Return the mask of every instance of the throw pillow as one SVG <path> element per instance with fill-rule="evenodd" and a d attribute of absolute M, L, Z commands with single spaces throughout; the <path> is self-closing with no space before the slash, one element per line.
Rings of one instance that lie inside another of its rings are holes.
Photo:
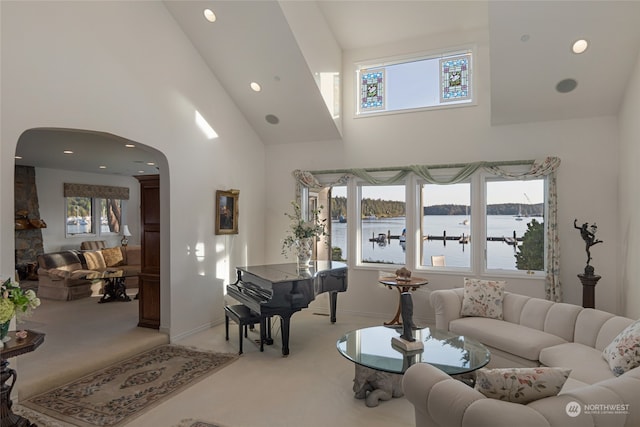
<path fill-rule="evenodd" d="M 124 260 L 123 256 L 122 251 L 118 246 L 113 248 L 107 248 L 101 250 L 103 256 L 107 267 L 113 267 L 118 266 L 123 264 Z"/>
<path fill-rule="evenodd" d="M 603 351 L 603 356 L 608 363 L 614 375 L 619 376 L 628 371 L 640 365 L 640 319 L 625 328 Z"/>
<path fill-rule="evenodd" d="M 502 308 L 504 289 L 506 285 L 506 281 L 496 281 L 464 278 L 464 289 L 461 313 L 461 316 L 472 316 L 493 318 L 503 320 L 503 312 Z"/>
<path fill-rule="evenodd" d="M 482 369 L 476 371 L 476 380 L 475 389 L 487 397 L 517 403 L 525 404 L 543 398 L 557 395 L 562 388 L 572 369 L 549 367 L 537 367 L 532 368 Z"/>
<path fill-rule="evenodd" d="M 106 264 L 103 256 L 101 251 L 87 251 L 89 252 L 84 252 L 84 256 L 86 261 L 87 269 L 92 270 L 102 270 L 106 269 Z"/>

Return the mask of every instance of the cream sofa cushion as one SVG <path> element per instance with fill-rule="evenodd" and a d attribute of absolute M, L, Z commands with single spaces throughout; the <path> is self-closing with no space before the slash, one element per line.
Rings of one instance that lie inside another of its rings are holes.
<path fill-rule="evenodd" d="M 572 368 L 571 378 L 590 384 L 614 377 L 607 363 L 602 356 L 602 352 L 591 347 L 581 344 L 571 342 L 548 347 L 541 350 L 540 355 L 540 362 L 546 366 L 568 366 Z"/>
<path fill-rule="evenodd" d="M 576 320 L 574 335 L 574 342 L 580 343 L 592 347 L 596 347 L 596 343 L 599 332 L 601 328 L 607 320 L 611 319 L 615 315 L 598 310 L 588 308 L 584 308 L 579 314 Z M 599 349 L 603 351 L 603 347 Z"/>
<path fill-rule="evenodd" d="M 478 317 L 474 318 L 462 318 L 454 320 L 450 322 L 450 331 L 460 335 L 470 336 L 488 346 L 493 347 L 529 360 L 538 361 L 540 352 L 543 348 L 560 344 L 565 343 L 565 340 L 557 336 L 535 329 L 495 319 L 483 318 Z"/>

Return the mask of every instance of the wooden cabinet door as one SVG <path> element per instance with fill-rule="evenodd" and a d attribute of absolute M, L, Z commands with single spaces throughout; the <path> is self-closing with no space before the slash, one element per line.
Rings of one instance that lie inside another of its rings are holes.
<path fill-rule="evenodd" d="M 141 273 L 139 277 L 139 322 L 138 326 L 159 329 L 160 325 L 160 207 L 160 182 L 158 174 L 150 176 L 140 176 L 136 177 L 140 183 L 141 217 Z"/>

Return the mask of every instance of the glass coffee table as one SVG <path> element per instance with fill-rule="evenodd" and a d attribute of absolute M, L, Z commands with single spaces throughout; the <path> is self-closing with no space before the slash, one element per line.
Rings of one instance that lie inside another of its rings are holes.
<path fill-rule="evenodd" d="M 403 395 L 401 386 L 402 376 L 408 367 L 416 363 L 428 363 L 448 374 L 456 377 L 469 384 L 473 384 L 473 372 L 487 365 L 490 359 L 490 352 L 484 345 L 476 340 L 449 332 L 432 328 L 424 328 L 413 331 L 416 341 L 422 341 L 424 350 L 405 351 L 397 350 L 391 343 L 393 337 L 399 338 L 403 330 L 384 326 L 376 326 L 348 332 L 337 341 L 337 349 L 342 356 L 355 363 L 356 372 L 353 387 L 356 398 L 366 398 L 367 406 L 377 406 L 379 400 L 388 400 L 392 397 L 399 397 Z"/>
<path fill-rule="evenodd" d="M 131 272 L 123 270 L 115 270 L 105 270 L 100 277 L 105 281 L 104 289 L 104 293 L 98 303 L 105 303 L 115 301 L 127 302 L 132 300 L 127 294 L 126 291 L 125 281 L 127 277 L 137 276 L 139 272 Z"/>

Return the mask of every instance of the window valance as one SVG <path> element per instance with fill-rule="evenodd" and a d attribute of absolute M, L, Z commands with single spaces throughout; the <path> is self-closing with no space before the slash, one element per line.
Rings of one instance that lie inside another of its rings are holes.
<path fill-rule="evenodd" d="M 64 197 L 86 197 L 95 198 L 112 199 L 129 200 L 129 187 L 123 187 L 99 185 L 69 183 L 64 183 Z"/>
<path fill-rule="evenodd" d="M 412 165 L 397 167 L 367 168 L 368 169 L 356 168 L 331 170 L 303 171 L 297 170 L 293 172 L 294 176 L 299 184 L 311 188 L 321 188 L 344 184 L 351 175 L 373 185 L 389 185 L 404 180 L 411 172 L 430 183 L 439 184 L 453 184 L 465 181 L 471 175 L 479 169 L 483 169 L 492 174 L 507 178 L 518 179 L 531 179 L 548 175 L 554 172 L 560 164 L 560 159 L 556 157 L 547 157 L 540 160 L 523 160 L 490 162 L 482 161 L 470 163 L 432 165 Z M 434 177 L 431 172 L 440 169 L 458 170 L 452 177 L 444 179 Z M 322 185 L 315 176 L 324 175 L 334 175 L 336 174 L 342 175 L 337 181 Z M 507 166 L 521 166 L 523 165 L 531 165 L 530 171 L 522 173 L 513 173 L 503 168 Z M 379 178 L 374 175 L 379 172 L 396 173 L 388 178 Z"/>

